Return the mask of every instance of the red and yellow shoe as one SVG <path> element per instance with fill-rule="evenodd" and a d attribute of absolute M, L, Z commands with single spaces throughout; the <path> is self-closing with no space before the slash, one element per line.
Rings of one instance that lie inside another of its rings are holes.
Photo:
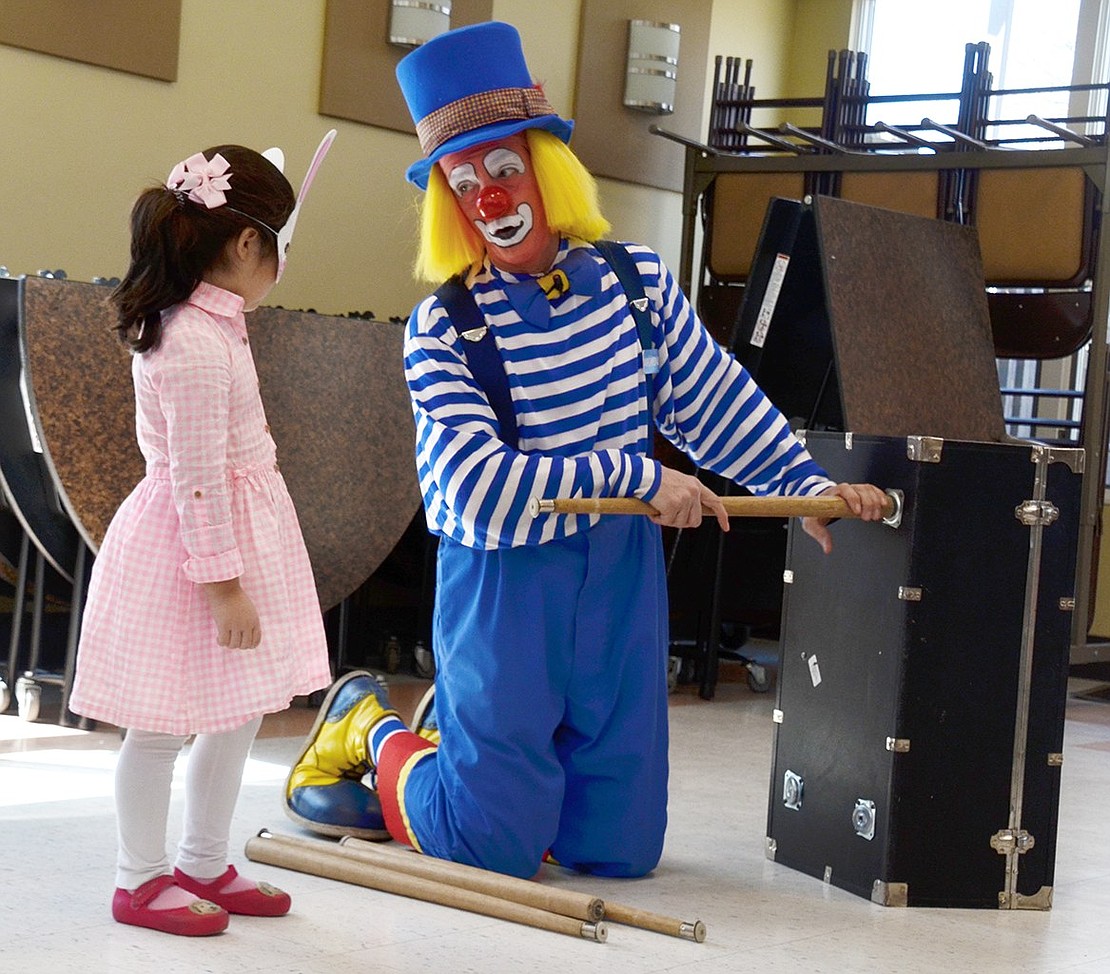
<path fill-rule="evenodd" d="M 376 792 L 362 784 L 362 778 L 374 769 L 367 747 L 367 732 L 384 716 L 397 714 L 390 706 L 385 688 L 371 673 L 356 670 L 346 674 L 333 684 L 286 782 L 284 808 L 290 818 L 310 831 L 333 836 L 352 835 L 373 840 L 389 839 Z"/>
<path fill-rule="evenodd" d="M 234 866 L 230 866 L 221 876 L 207 881 L 194 878 L 178 869 L 174 869 L 174 879 L 180 887 L 219 906 L 231 914 L 254 916 L 282 916 L 289 912 L 291 905 L 291 897 L 280 889 L 264 882 L 255 882 L 239 876 Z"/>
<path fill-rule="evenodd" d="M 112 900 L 112 915 L 117 922 L 144 927 L 180 936 L 207 936 L 221 933 L 228 927 L 229 912 L 208 899 L 193 899 L 180 906 L 160 909 L 154 905 L 160 894 L 172 888 L 177 889 L 178 897 L 182 892 L 171 875 L 162 875 L 143 884 L 133 891 L 117 888 Z"/>

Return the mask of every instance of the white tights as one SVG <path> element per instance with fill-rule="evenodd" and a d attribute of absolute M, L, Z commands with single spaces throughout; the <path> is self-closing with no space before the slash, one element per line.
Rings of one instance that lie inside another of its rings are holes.
<path fill-rule="evenodd" d="M 129 729 L 120 752 L 115 775 L 115 798 L 119 836 L 116 887 L 132 890 L 170 870 L 166 847 L 166 830 L 175 761 L 188 737 Z M 235 729 L 224 733 L 196 735 L 187 764 L 183 831 L 175 865 L 187 874 L 201 880 L 214 879 L 226 872 L 231 820 L 241 784 L 245 763 L 262 718 L 258 717 Z"/>

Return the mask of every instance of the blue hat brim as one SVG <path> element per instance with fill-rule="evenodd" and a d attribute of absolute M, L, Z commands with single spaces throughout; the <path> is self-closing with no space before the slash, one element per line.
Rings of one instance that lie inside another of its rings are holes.
<path fill-rule="evenodd" d="M 569 143 L 575 122 L 553 114 L 530 118 L 492 123 L 458 135 L 444 142 L 430 155 L 415 162 L 408 167 L 405 174 L 407 181 L 426 191 L 431 167 L 446 155 L 481 144 L 500 140 L 531 128 L 540 128 L 552 133 L 565 143 Z"/>

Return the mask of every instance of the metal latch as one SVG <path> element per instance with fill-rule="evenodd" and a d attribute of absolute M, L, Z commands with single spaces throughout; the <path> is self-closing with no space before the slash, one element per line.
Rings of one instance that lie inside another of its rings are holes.
<path fill-rule="evenodd" d="M 936 463 L 941 462 L 943 451 L 944 442 L 943 438 L 927 436 L 909 436 L 906 441 L 907 455 L 908 459 L 915 462 Z"/>
<path fill-rule="evenodd" d="M 1015 508 L 1015 516 L 1024 526 L 1031 527 L 1039 525 L 1044 526 L 1052 524 L 1059 517 L 1059 509 L 1053 504 L 1046 500 L 1026 500 Z"/>
<path fill-rule="evenodd" d="M 786 808 L 797 810 L 801 809 L 804 796 L 804 779 L 796 773 L 787 769 L 784 774 L 783 801 Z"/>
<path fill-rule="evenodd" d="M 1002 855 L 1010 855 L 1014 853 L 1023 854 L 1032 849 L 1036 843 L 1033 836 L 1025 830 L 1004 829 L 993 835 L 990 840 L 990 846 Z"/>

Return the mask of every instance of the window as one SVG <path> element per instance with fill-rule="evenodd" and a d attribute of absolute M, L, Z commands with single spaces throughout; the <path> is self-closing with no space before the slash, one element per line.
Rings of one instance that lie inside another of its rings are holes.
<path fill-rule="evenodd" d="M 872 95 L 936 93 L 955 94 L 960 88 L 964 69 L 966 44 L 989 43 L 988 64 L 995 89 L 1025 89 L 1082 84 L 1105 78 L 1107 54 L 1104 6 L 1110 6 L 1106 0 L 932 0 L 928 3 L 909 3 L 904 0 L 856 0 L 852 39 L 855 49 L 868 53 L 867 75 Z M 1067 91 L 1009 95 L 995 100 L 989 111 L 994 118 L 1020 119 L 1032 113 L 1046 118 L 1105 113 L 1105 105 L 1088 106 L 1086 94 L 1070 99 Z M 947 125 L 955 124 L 958 105 L 953 97 L 935 102 L 871 106 L 868 122 L 913 123 L 926 116 Z M 1041 133 L 1035 127 L 1008 128 L 1007 137 L 1034 137 Z M 903 118 L 880 118 L 884 112 L 899 111 Z"/>
<path fill-rule="evenodd" d="M 871 124 L 882 121 L 906 130 L 912 127 L 929 142 L 947 141 L 944 133 L 924 125 L 925 118 L 954 127 L 960 106 L 956 96 L 963 82 L 967 44 L 989 44 L 986 66 L 991 73 L 991 90 L 1040 89 L 1106 82 L 1110 69 L 1110 0 L 930 0 L 929 4 L 896 0 L 856 0 L 853 11 L 851 47 L 868 55 L 866 75 L 871 96 L 946 93 L 948 98 L 918 101 L 880 101 L 869 105 L 867 121 Z M 1088 344 L 1073 356 L 1057 360 L 999 359 L 998 368 L 1009 432 L 1015 435 L 1077 440 L 1082 416 L 1082 396 L 1090 349 Z M 991 99 L 987 118 L 1012 120 L 1010 125 L 990 126 L 986 139 L 1031 140 L 1023 144 L 1035 148 L 1045 129 L 1022 122 L 1030 113 L 1049 120 L 1088 117 L 1106 119 L 1105 91 L 1095 92 L 1042 91 L 1013 93 Z M 1069 121 L 1066 126 L 1079 133 L 1103 135 L 1105 122 Z"/>

